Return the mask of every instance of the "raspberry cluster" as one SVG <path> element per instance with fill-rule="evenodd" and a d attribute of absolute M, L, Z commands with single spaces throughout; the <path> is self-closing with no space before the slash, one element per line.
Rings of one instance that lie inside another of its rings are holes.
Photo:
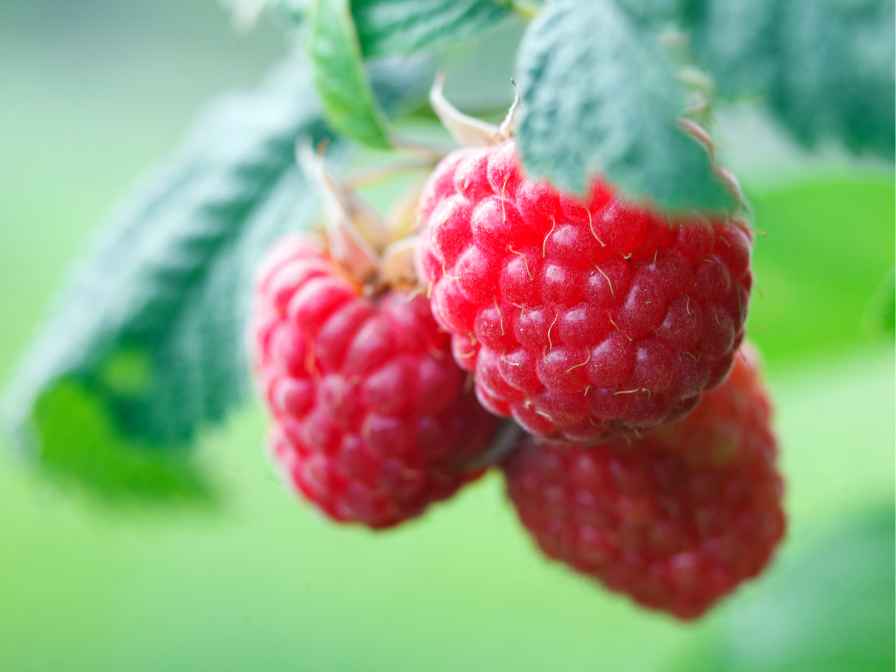
<path fill-rule="evenodd" d="M 455 358 L 462 367 L 475 373 L 477 395 L 484 406 L 498 415 L 513 418 L 531 434 L 585 443 L 654 427 L 682 416 L 696 405 L 702 392 L 720 384 L 741 341 L 751 285 L 749 228 L 737 218 L 692 216 L 672 218 L 626 201 L 598 178 L 584 202 L 560 193 L 547 183 L 528 180 L 521 172 L 513 140 L 500 146 L 455 151 L 437 168 L 424 194 L 420 217 L 425 231 L 419 265 L 431 288 L 433 312 L 442 327 L 452 333 Z"/>
<path fill-rule="evenodd" d="M 344 186 L 329 193 L 336 220 L 328 222 L 326 242 L 291 236 L 275 247 L 259 274 L 252 331 L 256 377 L 273 420 L 271 451 L 295 489 L 333 520 L 381 529 L 409 520 L 477 478 L 488 465 L 499 465 L 519 519 L 545 554 L 648 607 L 685 619 L 694 619 L 767 565 L 786 528 L 770 404 L 751 349 L 741 346 L 751 285 L 751 232 L 744 222 L 733 216 L 666 214 L 628 201 L 603 180 L 595 179 L 586 198 L 578 199 L 523 175 L 512 139 L 482 148 L 458 150 L 443 159 L 419 199 L 419 238 L 392 240 Z M 352 223 L 361 211 L 363 227 Z"/>

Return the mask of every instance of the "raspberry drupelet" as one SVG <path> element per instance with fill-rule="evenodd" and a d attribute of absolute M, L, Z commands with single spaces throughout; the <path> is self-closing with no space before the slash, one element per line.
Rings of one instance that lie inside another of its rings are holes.
<path fill-rule="evenodd" d="M 694 215 L 667 217 L 651 208 L 628 202 L 601 179 L 593 180 L 588 197 L 582 201 L 561 193 L 547 183 L 529 180 L 522 174 L 513 140 L 495 146 L 458 150 L 445 158 L 431 177 L 420 204 L 422 239 L 417 265 L 430 290 L 433 313 L 440 325 L 452 334 L 454 356 L 462 367 L 475 373 L 477 396 L 494 414 L 513 418 L 534 435 L 590 443 L 617 435 L 637 433 L 683 416 L 698 404 L 701 393 L 721 383 L 742 340 L 752 279 L 750 267 L 751 233 L 746 223 L 735 217 Z"/>
<path fill-rule="evenodd" d="M 257 288 L 253 325 L 255 372 L 274 422 L 271 442 L 275 458 L 295 488 L 332 519 L 381 529 L 419 515 L 429 504 L 446 498 L 479 473 L 470 473 L 465 465 L 486 449 L 498 422 L 480 407 L 473 392 L 465 384 L 467 375 L 451 358 L 449 338 L 434 322 L 426 298 L 390 290 L 371 296 L 310 240 L 293 236 L 280 242 L 263 266 Z"/>
<path fill-rule="evenodd" d="M 739 356 L 731 376 L 718 388 L 706 394 L 697 409 L 686 418 L 629 443 L 621 439 L 588 447 L 526 439 L 504 465 L 508 493 L 522 522 L 546 554 L 599 581 L 610 590 L 626 594 L 643 606 L 663 611 L 685 620 L 699 617 L 717 601 L 763 570 L 784 534 L 786 524 L 782 506 L 783 483 L 775 466 L 777 447 L 770 425 L 770 404 L 750 355 Z"/>

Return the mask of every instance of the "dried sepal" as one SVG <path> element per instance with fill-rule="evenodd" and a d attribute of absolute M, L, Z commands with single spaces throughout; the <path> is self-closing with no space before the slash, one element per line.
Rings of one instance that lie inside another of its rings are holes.
<path fill-rule="evenodd" d="M 463 113 L 450 103 L 444 95 L 444 77 L 441 73 L 436 76 L 429 95 L 430 104 L 443 125 L 460 145 L 467 146 L 488 146 L 500 143 L 504 138 L 500 127 L 483 121 Z"/>
<path fill-rule="evenodd" d="M 415 236 L 409 236 L 390 244 L 384 252 L 380 264 L 379 278 L 382 283 L 389 287 L 407 289 L 414 289 L 420 286 L 416 264 L 416 251 L 419 239 Z"/>
<path fill-rule="evenodd" d="M 297 160 L 320 194 L 323 204 L 326 236 L 331 257 L 350 272 L 361 283 L 367 282 L 378 276 L 378 252 L 388 244 L 388 230 L 376 211 L 364 202 L 357 193 L 338 182 L 330 175 L 322 158 L 308 145 L 297 147 Z"/>

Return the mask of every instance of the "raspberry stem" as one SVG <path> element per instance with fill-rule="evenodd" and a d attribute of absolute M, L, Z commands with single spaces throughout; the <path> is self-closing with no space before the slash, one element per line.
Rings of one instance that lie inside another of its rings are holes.
<path fill-rule="evenodd" d="M 496 434 L 494 441 L 488 450 L 466 465 L 466 471 L 473 472 L 501 463 L 520 445 L 520 440 L 524 434 L 522 428 L 513 421 L 507 421 Z"/>

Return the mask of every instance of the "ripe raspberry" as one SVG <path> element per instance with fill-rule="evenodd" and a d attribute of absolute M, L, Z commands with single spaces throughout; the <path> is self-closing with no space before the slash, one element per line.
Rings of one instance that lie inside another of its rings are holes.
<path fill-rule="evenodd" d="M 653 427 L 684 415 L 696 405 L 702 392 L 720 384 L 742 339 L 752 278 L 750 268 L 751 234 L 745 223 L 733 218 L 682 217 L 668 219 L 653 210 L 627 203 L 600 179 L 593 181 L 589 197 L 583 203 L 560 193 L 546 183 L 529 181 L 521 173 L 513 141 L 494 147 L 460 150 L 448 156 L 433 174 L 422 197 L 420 213 L 424 234 L 417 265 L 430 286 L 433 312 L 440 325 L 452 333 L 454 357 L 463 368 L 474 372 L 479 400 L 495 414 L 514 417 L 527 431 L 544 437 L 589 442 Z"/>
<path fill-rule="evenodd" d="M 742 582 L 762 572 L 786 529 L 782 503 L 782 480 L 775 467 L 776 443 L 770 428 L 770 405 L 752 362 L 739 356 L 732 376 L 720 387 L 705 395 L 698 409 L 685 419 L 628 445 L 623 440 L 587 447 L 556 443 L 537 444 L 530 438 L 504 464 L 508 493 L 521 520 L 546 554 L 601 582 L 607 589 L 627 594 L 643 606 L 668 612 L 682 619 L 696 618 Z"/>
<path fill-rule="evenodd" d="M 428 504 L 447 498 L 476 474 L 465 473 L 464 464 L 486 449 L 497 422 L 481 408 L 465 383 L 466 374 L 456 366 L 450 355 L 449 337 L 437 328 L 425 299 L 390 291 L 371 298 L 323 253 L 306 239 L 288 238 L 277 247 L 263 267 L 257 291 L 253 334 L 257 375 L 275 423 L 271 442 L 275 457 L 298 491 L 336 521 L 361 523 L 373 528 L 389 527 L 421 513 Z"/>

